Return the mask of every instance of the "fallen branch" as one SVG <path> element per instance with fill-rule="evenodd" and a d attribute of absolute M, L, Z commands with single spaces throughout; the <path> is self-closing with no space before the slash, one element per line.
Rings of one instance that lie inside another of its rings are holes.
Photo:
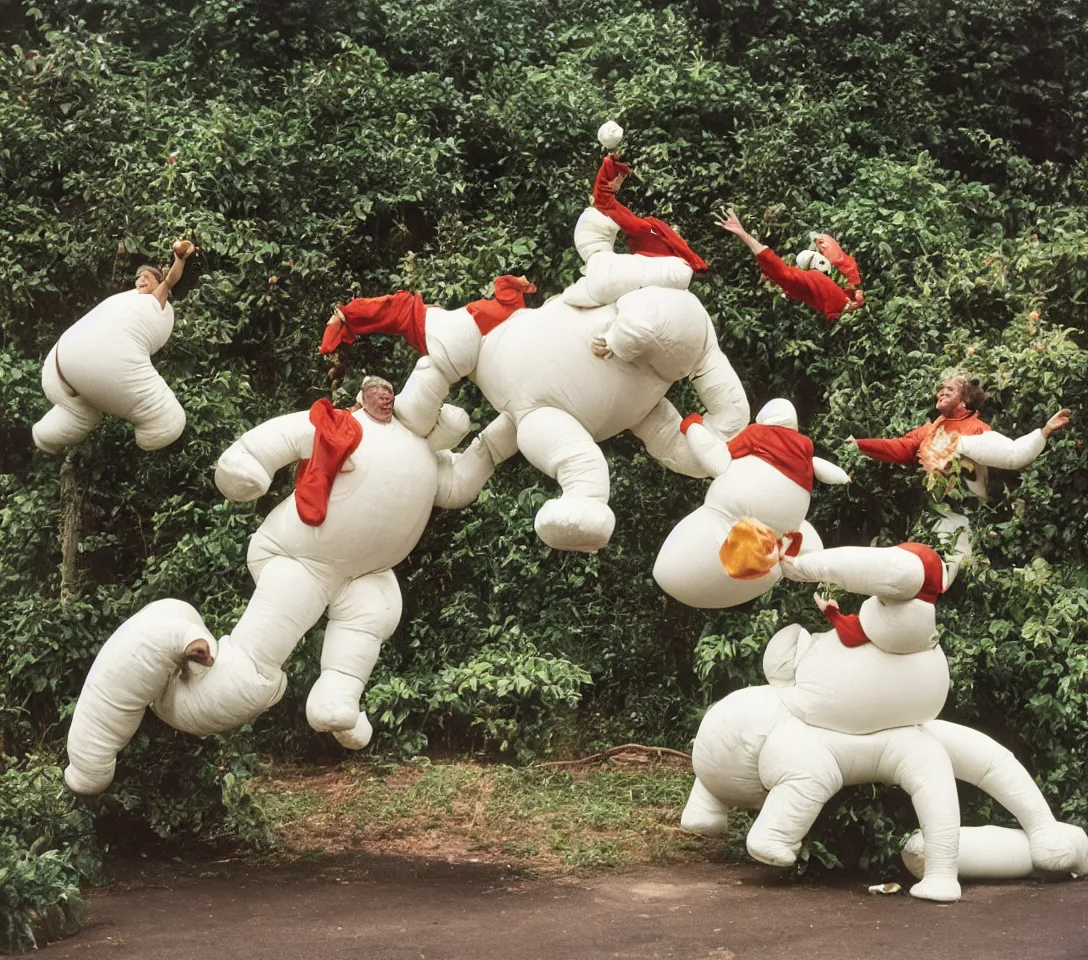
<path fill-rule="evenodd" d="M 690 762 L 691 758 L 689 754 L 674 749 L 630 743 L 612 747 L 600 752 L 579 759 L 548 762 L 534 765 L 540 767 L 554 768 L 579 766 L 614 757 L 620 754 L 630 752 L 678 757 Z"/>

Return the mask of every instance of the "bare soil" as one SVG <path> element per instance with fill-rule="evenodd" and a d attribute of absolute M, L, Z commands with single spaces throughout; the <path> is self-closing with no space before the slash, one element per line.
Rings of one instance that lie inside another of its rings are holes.
<path fill-rule="evenodd" d="M 226 859 L 196 863 L 129 861 L 115 863 L 116 886 L 88 893 L 89 911 L 81 934 L 42 949 L 43 960 L 137 958 L 144 960 L 441 960 L 629 958 L 681 958 L 693 960 L 1083 960 L 1088 957 L 1088 883 L 970 885 L 958 904 L 940 905 L 914 900 L 907 895 L 873 896 L 858 881 L 817 888 L 800 887 L 766 866 L 703 863 L 641 867 L 572 877 L 537 876 L 469 859 L 346 854 L 320 855 L 276 867 Z"/>

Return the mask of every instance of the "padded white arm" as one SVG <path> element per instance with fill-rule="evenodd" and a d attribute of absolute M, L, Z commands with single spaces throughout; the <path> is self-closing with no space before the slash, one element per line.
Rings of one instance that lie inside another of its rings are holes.
<path fill-rule="evenodd" d="M 632 432 L 643 442 L 649 455 L 673 472 L 696 478 L 704 478 L 710 475 L 697 458 L 685 435 L 680 432 L 681 416 L 671 403 L 663 398 L 643 421 L 632 428 Z"/>
<path fill-rule="evenodd" d="M 266 493 L 277 470 L 311 456 L 315 430 L 309 419 L 309 411 L 304 411 L 274 418 L 261 424 L 243 435 L 222 454 L 217 464 L 215 478 L 216 486 L 227 499 L 242 502 L 254 500 Z"/>
<path fill-rule="evenodd" d="M 707 317 L 707 349 L 691 375 L 693 385 L 707 411 L 705 422 L 724 438 L 731 439 L 747 426 L 751 418 L 750 404 L 739 378 L 728 359 L 718 346 L 717 333 L 711 322 Z"/>
<path fill-rule="evenodd" d="M 685 436 L 692 455 L 708 476 L 716 478 L 724 474 L 732 463 L 732 457 L 726 443 L 703 425 L 697 423 L 690 425 Z"/>
<path fill-rule="evenodd" d="M 850 592 L 865 595 L 874 595 L 887 600 L 907 601 L 914 598 L 924 583 L 924 566 L 916 555 L 897 547 L 884 548 L 864 547 L 838 547 L 800 556 L 783 565 L 783 572 L 787 579 L 805 582 L 823 582 L 837 585 Z"/>
<path fill-rule="evenodd" d="M 843 485 L 851 482 L 850 477 L 842 468 L 820 457 L 813 457 L 813 465 L 815 478 L 823 483 L 831 485 Z"/>
<path fill-rule="evenodd" d="M 958 453 L 981 465 L 1010 470 L 1022 469 L 1032 462 L 1043 450 L 1046 442 L 1040 428 L 1014 440 L 995 431 L 991 431 L 974 436 L 959 436 Z"/>
<path fill-rule="evenodd" d="M 438 465 L 438 488 L 435 499 L 435 505 L 446 510 L 464 507 L 473 502 L 494 471 L 497 465 L 517 452 L 516 428 L 512 418 L 504 413 L 486 427 L 463 453 L 441 451 L 436 454 Z"/>

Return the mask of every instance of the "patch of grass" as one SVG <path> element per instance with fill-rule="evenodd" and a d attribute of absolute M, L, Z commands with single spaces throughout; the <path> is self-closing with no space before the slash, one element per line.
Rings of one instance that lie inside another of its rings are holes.
<path fill-rule="evenodd" d="M 274 831 L 294 854 L 351 850 L 491 862 L 544 871 L 620 866 L 637 863 L 742 859 L 747 817 L 738 816 L 737 832 L 725 840 L 709 841 L 680 830 L 679 819 L 693 780 L 689 767 L 676 761 L 647 761 L 645 757 L 620 757 L 590 766 L 564 770 L 545 767 L 515 768 L 509 766 L 418 760 L 400 766 L 351 759 L 332 769 L 281 768 L 259 779 L 252 788 Z"/>

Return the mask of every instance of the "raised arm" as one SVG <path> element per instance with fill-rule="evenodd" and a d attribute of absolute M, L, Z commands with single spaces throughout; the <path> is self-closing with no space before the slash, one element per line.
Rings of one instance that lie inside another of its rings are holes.
<path fill-rule="evenodd" d="M 167 300 L 172 289 L 180 280 L 184 272 L 186 260 L 192 253 L 195 245 L 189 240 L 178 240 L 173 245 L 174 260 L 164 279 L 151 293 L 159 303 L 160 308 L 165 308 Z"/>
<path fill-rule="evenodd" d="M 1022 469 L 1032 462 L 1043 450 L 1048 437 L 1062 428 L 1068 423 L 1070 411 L 1064 408 L 1048 420 L 1044 426 L 1014 440 L 992 430 L 975 436 L 960 436 L 956 452 L 981 465 L 1003 469 L 1014 470 Z"/>
<path fill-rule="evenodd" d="M 757 257 L 764 251 L 769 249 L 745 230 L 734 210 L 730 209 L 719 211 L 717 215 L 720 219 L 715 220 L 715 224 L 740 239 L 752 252 Z"/>
<path fill-rule="evenodd" d="M 618 201 L 616 193 L 622 185 L 623 181 L 630 173 L 630 168 L 613 155 L 608 155 L 604 159 L 596 177 L 593 190 L 594 206 L 610 218 L 626 233 L 641 230 L 644 226 L 643 220 Z"/>
<path fill-rule="evenodd" d="M 276 471 L 297 461 L 309 458 L 312 454 L 315 430 L 307 410 L 274 418 L 259 425 L 246 433 L 229 447 L 218 460 L 215 476 L 216 487 L 229 499 L 240 502 L 255 500 L 268 491 Z"/>

